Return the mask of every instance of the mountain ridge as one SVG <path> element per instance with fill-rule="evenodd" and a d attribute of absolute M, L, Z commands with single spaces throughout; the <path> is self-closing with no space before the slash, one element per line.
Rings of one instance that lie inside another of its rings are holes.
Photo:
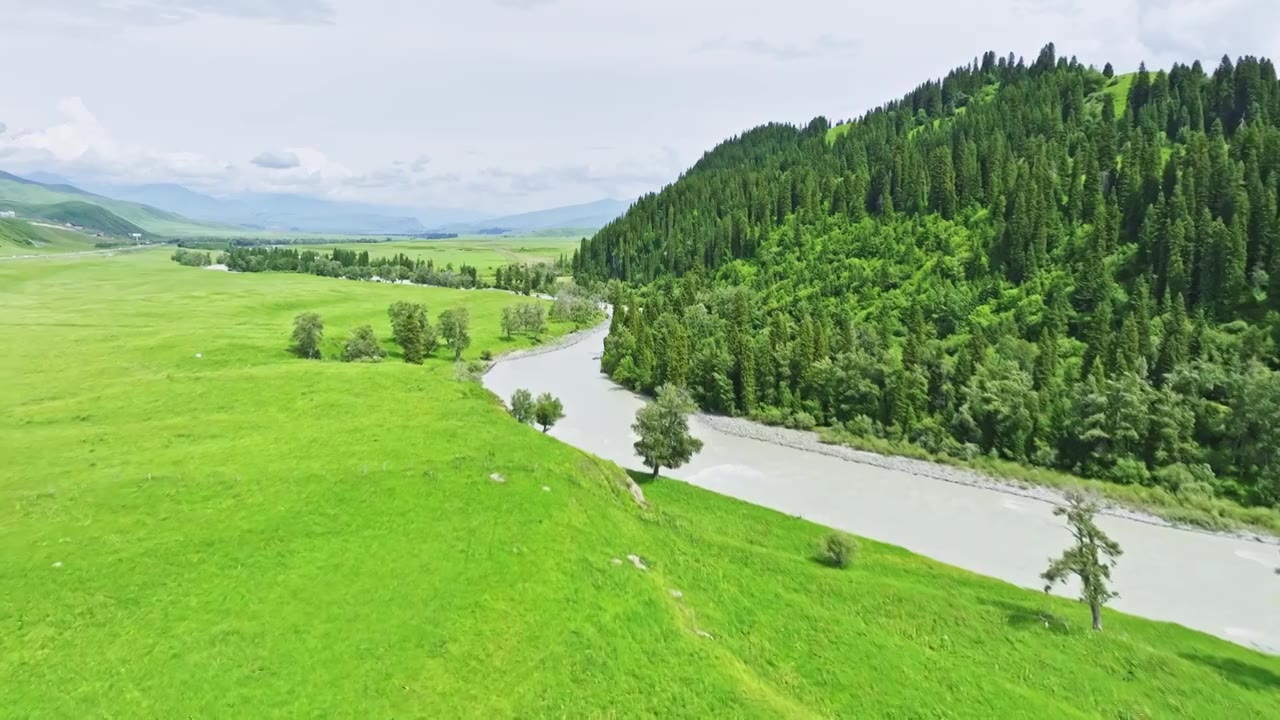
<path fill-rule="evenodd" d="M 469 209 L 434 207 L 412 207 L 330 199 L 290 193 L 244 192 L 220 196 L 203 193 L 175 183 L 118 184 L 98 183 L 79 183 L 51 173 L 32 173 L 30 178 L 20 178 L 25 182 L 50 188 L 65 187 L 67 192 L 145 205 L 201 222 L 236 225 L 249 230 L 334 234 L 409 235 L 431 232 L 453 232 L 468 234 L 543 232 L 555 230 L 596 230 L 625 210 L 630 202 L 610 198 L 513 214 L 492 214 Z"/>

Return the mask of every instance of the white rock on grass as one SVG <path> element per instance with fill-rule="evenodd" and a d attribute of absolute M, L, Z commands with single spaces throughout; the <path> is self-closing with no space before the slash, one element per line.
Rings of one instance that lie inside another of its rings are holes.
<path fill-rule="evenodd" d="M 505 477 L 498 473 L 492 473 L 489 477 L 493 482 L 501 484 L 506 482 Z"/>
<path fill-rule="evenodd" d="M 677 599 L 684 597 L 682 591 L 675 589 L 671 589 L 670 592 L 671 596 Z"/>
<path fill-rule="evenodd" d="M 54 568 L 61 568 L 63 567 L 63 563 L 61 561 L 57 561 L 52 564 L 53 569 Z"/>
<path fill-rule="evenodd" d="M 617 558 L 612 558 L 611 560 L 611 564 L 615 566 L 620 566 L 624 563 L 621 559 Z"/>
<path fill-rule="evenodd" d="M 636 555 L 632 554 L 627 556 L 627 559 L 631 561 L 636 568 L 643 571 L 647 570 L 647 567 L 640 557 Z"/>

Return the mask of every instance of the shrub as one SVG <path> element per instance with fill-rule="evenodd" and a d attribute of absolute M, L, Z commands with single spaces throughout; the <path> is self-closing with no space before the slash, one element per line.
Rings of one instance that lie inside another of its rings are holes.
<path fill-rule="evenodd" d="M 483 361 L 493 361 L 493 355 L 490 350 L 483 350 L 480 354 L 480 359 Z"/>
<path fill-rule="evenodd" d="M 171 259 L 176 262 L 183 265 L 195 267 L 206 267 L 213 263 L 210 253 L 195 251 L 183 248 L 179 248 L 172 254 Z"/>
<path fill-rule="evenodd" d="M 755 419 L 760 422 L 766 425 L 775 426 L 783 425 L 784 421 L 784 414 L 781 409 L 773 407 L 768 407 L 757 412 Z"/>
<path fill-rule="evenodd" d="M 1173 492 L 1181 494 L 1181 488 L 1197 483 L 1195 477 L 1187 466 L 1179 463 L 1159 468 L 1153 474 L 1153 478 L 1157 485 Z"/>
<path fill-rule="evenodd" d="M 866 415 L 858 415 L 845 422 L 845 428 L 848 433 L 857 437 L 864 438 L 870 438 L 879 436 L 874 420 Z"/>
<path fill-rule="evenodd" d="M 1119 484 L 1130 485 L 1144 485 L 1149 483 L 1150 475 L 1145 465 L 1139 460 L 1129 457 L 1123 457 L 1116 461 L 1115 465 L 1103 473 L 1106 479 Z"/>
<path fill-rule="evenodd" d="M 790 419 L 788 426 L 795 429 L 808 431 L 813 429 L 817 424 L 816 419 L 809 413 L 801 411 L 794 414 Z"/>
<path fill-rule="evenodd" d="M 855 539 L 843 533 L 833 531 L 824 537 L 819 545 L 817 555 L 818 560 L 829 567 L 840 569 L 847 568 L 854 560 L 858 549 Z"/>
<path fill-rule="evenodd" d="M 345 344 L 342 356 L 342 360 L 346 362 L 380 362 L 383 356 L 383 352 L 370 325 L 365 325 L 355 329 Z"/>

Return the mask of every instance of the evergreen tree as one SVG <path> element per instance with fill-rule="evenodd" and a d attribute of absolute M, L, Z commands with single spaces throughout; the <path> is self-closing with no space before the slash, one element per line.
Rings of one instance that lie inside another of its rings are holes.
<path fill-rule="evenodd" d="M 1053 560 L 1042 576 L 1046 583 L 1045 592 L 1073 577 L 1079 581 L 1081 589 L 1081 600 L 1090 606 L 1093 630 L 1102 631 L 1101 608 L 1118 595 L 1109 589 L 1111 571 L 1122 551 L 1118 544 L 1097 527 L 1094 518 L 1098 510 L 1097 502 L 1074 491 L 1067 494 L 1067 505 L 1054 508 L 1055 516 L 1065 517 L 1076 542 L 1057 559 Z"/>

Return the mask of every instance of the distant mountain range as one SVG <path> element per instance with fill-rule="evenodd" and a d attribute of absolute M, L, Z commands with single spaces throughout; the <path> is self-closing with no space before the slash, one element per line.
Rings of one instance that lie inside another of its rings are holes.
<path fill-rule="evenodd" d="M 244 228 L 223 224 L 198 222 L 178 214 L 140 203 L 125 201 L 92 193 L 66 183 L 44 183 L 0 171 L 0 210 L 15 212 L 22 217 L 81 228 L 89 232 L 118 237 L 139 233 L 145 236 L 168 237 L 225 236 L 244 233 Z"/>
<path fill-rule="evenodd" d="M 94 183 L 78 183 L 61 176 L 39 172 L 29 174 L 26 182 L 64 193 L 87 195 L 144 206 L 190 219 L 195 225 L 212 224 L 223 227 L 234 226 L 241 235 L 257 231 L 295 233 L 410 235 L 431 232 L 452 232 L 461 234 L 542 233 L 557 230 L 594 231 L 625 211 L 631 203 L 611 199 L 526 213 L 494 217 L 473 210 L 432 207 L 413 208 L 329 200 L 298 195 L 269 193 L 242 193 L 221 197 L 204 194 L 176 184 L 153 184 L 133 185 Z M 5 198 L 0 187 L 0 202 Z"/>
<path fill-rule="evenodd" d="M 630 207 L 631 202 L 612 199 L 604 199 L 595 202 L 487 219 L 479 222 L 454 223 L 441 226 L 441 230 L 460 234 L 479 233 L 489 234 L 543 232 L 558 230 L 595 231 L 623 213 Z"/>

